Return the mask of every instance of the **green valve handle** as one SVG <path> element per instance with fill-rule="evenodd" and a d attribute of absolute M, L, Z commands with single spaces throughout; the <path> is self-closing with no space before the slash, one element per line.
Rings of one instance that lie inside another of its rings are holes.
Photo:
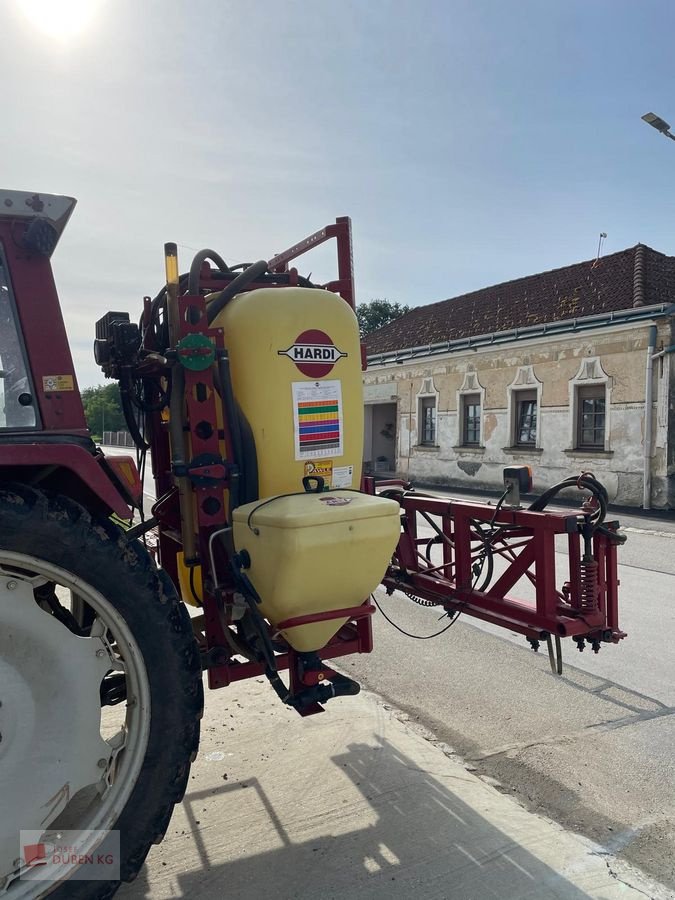
<path fill-rule="evenodd" d="M 213 363 L 215 359 L 215 346 L 211 339 L 205 335 L 200 333 L 192 333 L 181 339 L 177 345 L 177 355 L 182 365 L 186 368 L 193 371 L 201 371 L 209 368 Z"/>

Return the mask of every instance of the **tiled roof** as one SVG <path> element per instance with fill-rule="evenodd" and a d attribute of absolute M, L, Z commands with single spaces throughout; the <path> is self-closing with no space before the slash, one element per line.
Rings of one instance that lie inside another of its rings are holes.
<path fill-rule="evenodd" d="M 365 337 L 369 354 L 388 352 L 474 336 L 632 308 L 635 304 L 644 306 L 675 302 L 675 260 L 644 245 L 634 247 L 593 260 L 514 280 L 428 305 L 417 307 L 398 319 Z"/>

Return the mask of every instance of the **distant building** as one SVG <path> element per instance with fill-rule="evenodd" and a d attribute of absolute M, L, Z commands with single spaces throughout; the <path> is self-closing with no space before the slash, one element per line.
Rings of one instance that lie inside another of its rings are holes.
<path fill-rule="evenodd" d="M 523 278 L 417 308 L 367 337 L 368 369 L 364 376 L 366 409 L 365 465 L 374 472 L 394 472 L 420 482 L 495 489 L 501 485 L 503 466 L 524 462 L 533 468 L 535 484 L 542 487 L 580 470 L 591 471 L 605 483 L 613 502 L 641 507 L 646 488 L 648 507 L 675 508 L 675 366 L 670 355 L 675 349 L 675 260 L 641 244 L 633 248 L 590 261 Z M 647 357 L 651 360 L 652 407 L 646 411 Z M 651 419 L 651 440 L 645 448 L 646 417 Z"/>

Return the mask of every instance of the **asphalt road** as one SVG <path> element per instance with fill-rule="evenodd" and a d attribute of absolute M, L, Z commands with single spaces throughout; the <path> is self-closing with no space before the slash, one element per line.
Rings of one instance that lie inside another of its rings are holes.
<path fill-rule="evenodd" d="M 571 642 L 564 642 L 565 666 L 562 678 L 552 675 L 546 653 L 534 654 L 521 636 L 463 618 L 439 639 L 425 641 L 410 640 L 397 632 L 379 615 L 375 616 L 375 649 L 372 655 L 352 658 L 344 664 L 350 674 L 419 721 L 473 765 L 479 774 L 517 798 L 522 804 L 596 840 L 607 849 L 643 869 L 675 893 L 675 570 L 675 529 L 672 522 L 628 517 L 629 542 L 620 550 L 620 596 L 622 627 L 630 635 L 619 646 L 605 645 L 597 656 L 587 649 L 581 655 Z M 401 595 L 389 598 L 380 590 L 377 598 L 394 621 L 410 632 L 427 635 L 439 629 L 438 611 L 420 608 Z M 559 555 L 558 564 L 565 564 L 564 554 Z"/>

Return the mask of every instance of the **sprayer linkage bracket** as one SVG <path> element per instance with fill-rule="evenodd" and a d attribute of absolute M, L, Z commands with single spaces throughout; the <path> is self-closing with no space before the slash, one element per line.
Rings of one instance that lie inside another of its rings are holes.
<path fill-rule="evenodd" d="M 196 487 L 208 487 L 229 481 L 229 477 L 232 467 L 227 465 L 221 457 L 213 454 L 202 454 L 192 459 L 189 463 L 172 466 L 172 472 L 177 477 L 188 477 Z"/>

